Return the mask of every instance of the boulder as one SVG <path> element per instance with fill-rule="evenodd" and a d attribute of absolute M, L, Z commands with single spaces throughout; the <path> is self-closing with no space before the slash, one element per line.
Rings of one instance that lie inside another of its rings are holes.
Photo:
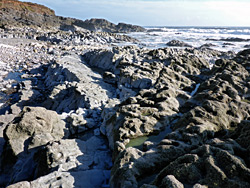
<path fill-rule="evenodd" d="M 13 153 L 16 156 L 28 149 L 43 145 L 52 140 L 63 138 L 64 134 L 65 124 L 59 117 L 56 112 L 47 110 L 41 107 L 25 107 L 18 117 L 15 118 L 14 121 L 9 124 L 6 128 L 4 132 L 4 137 Z"/>
<path fill-rule="evenodd" d="M 9 180 L 13 183 L 31 178 L 34 178 L 35 174 L 33 172 L 37 163 L 33 159 L 34 153 L 40 149 L 44 145 L 53 140 L 58 140 L 64 137 L 65 125 L 64 121 L 60 119 L 56 112 L 47 110 L 41 107 L 25 107 L 21 113 L 9 124 L 7 126 L 4 131 L 4 138 L 6 141 L 2 158 L 2 167 L 4 174 L 8 174 L 10 179 Z M 8 179 L 6 177 L 6 182 Z"/>

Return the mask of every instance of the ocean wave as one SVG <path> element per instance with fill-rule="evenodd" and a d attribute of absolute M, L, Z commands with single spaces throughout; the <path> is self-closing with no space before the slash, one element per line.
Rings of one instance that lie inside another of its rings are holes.
<path fill-rule="evenodd" d="M 234 28 L 235 27 L 230 28 L 222 27 L 224 28 L 212 27 L 146 27 L 148 33 L 149 32 L 180 32 L 197 33 L 202 33 L 227 34 L 244 35 L 250 35 L 250 28 L 246 27 L 238 28 L 240 27 Z"/>
<path fill-rule="evenodd" d="M 184 42 L 189 44 L 194 47 L 199 47 L 203 45 L 206 47 L 208 42 L 211 45 L 208 47 L 223 51 L 237 51 L 241 50 L 246 46 L 250 46 L 250 27 L 146 27 L 147 31 L 138 33 L 130 33 L 129 35 L 141 41 L 140 46 L 151 48 L 158 48 L 167 47 L 167 43 L 172 40 L 176 40 Z"/>

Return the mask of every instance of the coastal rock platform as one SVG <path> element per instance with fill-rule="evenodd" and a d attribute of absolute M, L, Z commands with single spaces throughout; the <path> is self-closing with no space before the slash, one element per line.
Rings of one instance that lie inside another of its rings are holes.
<path fill-rule="evenodd" d="M 64 28 L 48 25 L 46 29 L 36 24 L 29 26 L 24 22 L 20 22 L 21 26 L 6 24 L 0 29 L 0 187 L 17 188 L 55 187 L 132 188 L 156 188 L 171 187 L 182 188 L 186 187 L 199 188 L 239 187 L 246 188 L 250 186 L 250 50 L 246 49 L 239 52 L 222 52 L 204 47 L 170 48 L 149 49 L 136 46 L 139 41 L 126 35 L 104 32 L 97 32 L 70 26 L 65 23 Z M 93 19 L 90 23 L 107 29 L 105 25 L 113 26 L 102 20 L 103 24 Z M 52 11 L 45 9 L 49 15 L 43 14 L 39 16 L 55 16 Z M 186 45 L 183 43 L 172 41 L 173 45 Z M 120 45 L 128 42 L 136 45 Z M 124 30 L 124 25 L 116 26 Z M 22 11 L 18 9 L 11 11 Z"/>

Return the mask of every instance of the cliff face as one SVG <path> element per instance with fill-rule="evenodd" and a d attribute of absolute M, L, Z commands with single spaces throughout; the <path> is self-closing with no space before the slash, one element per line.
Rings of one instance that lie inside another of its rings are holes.
<path fill-rule="evenodd" d="M 44 15 L 54 15 L 55 17 L 55 14 L 54 10 L 50 9 L 49 8 L 42 5 L 37 4 L 28 2 L 22 2 L 15 0 L 0 0 L 0 10 L 10 11 L 12 10 L 19 11 L 27 13 L 33 12 L 31 13 L 36 13 Z"/>
<path fill-rule="evenodd" d="M 0 27 L 4 27 L 7 25 L 20 27 L 21 26 L 39 27 L 46 28 L 54 28 L 64 30 L 70 30 L 74 31 L 76 26 L 85 29 L 92 31 L 101 31 L 117 33 L 135 32 L 142 31 L 146 31 L 143 27 L 127 24 L 120 24 L 116 25 L 104 19 L 94 19 L 83 21 L 78 19 L 61 17 L 60 16 L 56 16 L 54 11 L 44 6 L 32 3 L 25 2 L 21 2 L 16 0 L 0 0 Z"/>
<path fill-rule="evenodd" d="M 0 3 L 0 27 L 4 28 L 4 27 L 8 26 L 15 27 L 27 26 L 38 27 L 45 27 L 58 26 L 58 19 L 55 15 L 54 11 L 44 6 L 32 3 L 22 2 L 15 0 L 1 0 Z"/>

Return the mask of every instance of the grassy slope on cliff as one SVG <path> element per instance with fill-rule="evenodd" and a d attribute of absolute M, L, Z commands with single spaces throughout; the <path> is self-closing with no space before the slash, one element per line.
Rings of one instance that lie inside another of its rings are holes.
<path fill-rule="evenodd" d="M 13 9 L 19 11 L 29 12 L 33 12 L 45 15 L 55 15 L 55 14 L 54 10 L 50 9 L 49 8 L 42 5 L 37 4 L 28 2 L 22 2 L 15 0 L 0 0 L 0 9 Z"/>

